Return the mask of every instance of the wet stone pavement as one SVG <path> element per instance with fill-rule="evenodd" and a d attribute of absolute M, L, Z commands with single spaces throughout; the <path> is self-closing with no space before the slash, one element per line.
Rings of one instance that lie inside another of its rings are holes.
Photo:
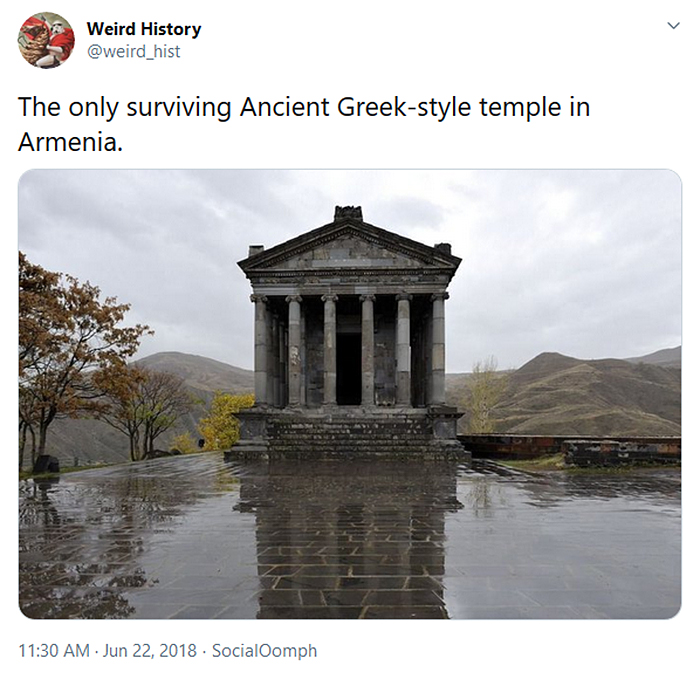
<path fill-rule="evenodd" d="M 22 481 L 19 490 L 19 606 L 31 618 L 230 618 L 490 618 L 669 618 L 679 610 L 681 597 L 680 471 L 668 469 L 605 473 L 516 473 L 488 463 L 467 467 L 456 463 L 344 462 L 225 463 L 220 454 L 202 454 L 68 474 L 55 481 Z"/>

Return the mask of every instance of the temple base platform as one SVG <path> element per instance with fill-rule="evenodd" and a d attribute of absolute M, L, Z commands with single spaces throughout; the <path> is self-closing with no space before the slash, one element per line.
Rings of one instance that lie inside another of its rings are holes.
<path fill-rule="evenodd" d="M 341 406 L 326 406 L 319 408 L 289 408 L 280 409 L 255 407 L 237 414 L 241 424 L 241 439 L 226 455 L 227 459 L 439 459 L 470 460 L 471 456 L 456 437 L 457 420 L 463 415 L 454 408 L 443 406 L 420 408 Z"/>

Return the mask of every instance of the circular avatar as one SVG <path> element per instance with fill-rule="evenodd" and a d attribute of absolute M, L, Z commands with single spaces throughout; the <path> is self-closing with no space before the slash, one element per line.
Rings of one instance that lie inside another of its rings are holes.
<path fill-rule="evenodd" d="M 49 12 L 44 12 L 32 16 L 25 21 L 21 27 L 18 38 L 18 43 L 20 51 L 25 60 L 32 65 L 39 68 L 54 68 L 64 63 L 69 57 L 74 47 L 75 41 L 74 32 L 70 25 L 64 18 L 57 14 Z"/>

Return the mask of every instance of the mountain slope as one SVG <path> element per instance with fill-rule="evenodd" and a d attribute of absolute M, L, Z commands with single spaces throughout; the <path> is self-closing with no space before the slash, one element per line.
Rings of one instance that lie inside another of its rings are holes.
<path fill-rule="evenodd" d="M 177 352 L 162 352 L 137 360 L 136 365 L 156 371 L 171 373 L 183 378 L 190 389 L 205 393 L 213 393 L 218 390 L 239 394 L 252 393 L 254 389 L 254 372 L 204 357 Z"/>
<path fill-rule="evenodd" d="M 197 423 L 206 412 L 216 390 L 237 394 L 253 393 L 254 376 L 252 371 L 239 368 L 208 358 L 176 352 L 163 352 L 146 357 L 135 362 L 139 366 L 157 371 L 172 373 L 184 379 L 186 388 L 193 398 L 193 404 L 190 413 L 159 438 L 155 445 L 166 449 L 174 436 L 188 432 L 198 439 Z M 129 442 L 126 436 L 103 422 L 88 419 L 82 420 L 62 419 L 52 424 L 47 437 L 47 453 L 58 457 L 63 465 L 72 465 L 77 461 L 102 461 L 111 463 L 127 461 L 129 452 Z"/>
<path fill-rule="evenodd" d="M 508 376 L 508 388 L 494 411 L 497 431 L 507 433 L 595 436 L 679 436 L 681 429 L 681 369 L 640 362 L 633 363 L 615 359 L 581 360 L 555 353 L 542 353 Z"/>
<path fill-rule="evenodd" d="M 626 361 L 636 363 L 646 363 L 668 367 L 681 368 L 682 353 L 681 346 L 677 347 L 660 350 L 644 356 L 623 359 Z"/>

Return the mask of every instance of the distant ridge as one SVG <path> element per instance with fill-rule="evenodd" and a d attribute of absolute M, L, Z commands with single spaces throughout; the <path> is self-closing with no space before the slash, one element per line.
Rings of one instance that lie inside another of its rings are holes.
<path fill-rule="evenodd" d="M 671 349 L 635 359 L 608 359 L 582 360 L 550 352 L 541 354 L 508 375 L 508 388 L 493 414 L 497 432 L 566 436 L 679 436 L 681 432 L 681 370 L 672 364 L 680 354 L 679 350 Z M 451 381 L 450 395 L 455 405 L 462 403 L 471 376 L 465 374 L 458 383 Z M 464 417 L 463 426 L 468 426 Z"/>
<path fill-rule="evenodd" d="M 670 367 L 681 367 L 682 353 L 681 346 L 660 350 L 644 356 L 624 359 L 629 362 L 638 363 L 645 363 Z"/>

